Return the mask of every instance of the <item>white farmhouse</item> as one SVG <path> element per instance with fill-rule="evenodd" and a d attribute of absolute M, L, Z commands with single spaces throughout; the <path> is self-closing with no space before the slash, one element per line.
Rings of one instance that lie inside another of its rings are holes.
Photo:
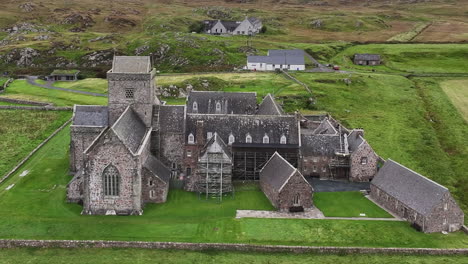
<path fill-rule="evenodd" d="M 277 69 L 281 69 L 293 71 L 301 71 L 305 70 L 305 66 L 304 51 L 299 49 L 293 50 L 269 50 L 267 56 L 248 56 L 247 60 L 247 64 L 246 68 L 249 70 L 260 71 L 273 71 Z"/>
<path fill-rule="evenodd" d="M 233 21 L 211 20 L 204 20 L 204 31 L 206 34 L 219 35 L 253 35 L 258 34 L 263 26 L 261 21 L 257 18 L 253 17 L 247 17 L 242 21 Z"/>

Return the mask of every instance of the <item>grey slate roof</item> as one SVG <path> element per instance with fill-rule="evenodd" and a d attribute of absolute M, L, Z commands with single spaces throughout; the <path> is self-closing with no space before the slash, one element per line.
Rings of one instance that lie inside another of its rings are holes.
<path fill-rule="evenodd" d="M 216 150 L 216 151 L 220 151 L 216 153 L 220 153 L 220 152 L 224 153 L 229 157 L 233 156 L 232 155 L 231 152 L 224 141 L 222 139 L 217 133 L 214 133 L 213 135 L 208 141 L 203 148 L 201 152 L 203 155 L 207 150 L 208 148 L 214 144 L 216 144 L 221 148 Z M 214 148 L 211 148 L 211 150 L 214 150 Z M 213 153 L 215 152 L 210 152 Z"/>
<path fill-rule="evenodd" d="M 444 195 L 450 191 L 447 188 L 413 171 L 394 161 L 389 159 L 385 163 L 374 178 L 371 183 L 410 208 L 423 215 L 428 215 L 435 206 L 439 204 Z"/>
<path fill-rule="evenodd" d="M 281 64 L 285 65 L 289 64 L 296 65 L 304 65 L 305 63 L 304 54 L 303 50 L 268 50 L 268 56 L 248 56 L 247 60 L 249 64 L 250 63 L 256 63 L 277 64 Z"/>
<path fill-rule="evenodd" d="M 221 110 L 220 114 L 254 114 L 255 110 L 257 106 L 256 99 L 256 93 L 248 92 L 229 92 L 191 91 L 188 97 L 187 104 L 187 113 L 198 113 L 213 114 L 217 113 L 216 110 L 216 103 L 220 102 L 221 106 Z M 198 106 L 198 111 L 194 112 L 193 105 L 195 101 Z"/>
<path fill-rule="evenodd" d="M 363 60 L 367 61 L 368 60 L 373 61 L 377 61 L 381 58 L 379 54 L 355 54 L 354 57 L 354 59 L 359 60 Z"/>
<path fill-rule="evenodd" d="M 334 135 L 338 133 L 337 131 L 326 117 L 325 119 L 323 119 L 319 126 L 313 131 L 313 134 L 329 134 Z"/>
<path fill-rule="evenodd" d="M 134 112 L 130 106 L 123 112 L 123 113 L 112 127 L 112 128 L 117 135 L 130 150 L 134 153 L 136 153 L 142 143 L 146 133 L 147 129 L 145 125 L 141 120 L 139 116 Z"/>
<path fill-rule="evenodd" d="M 165 132 L 169 132 L 182 133 L 184 129 L 184 125 L 185 107 L 184 105 L 179 106 L 179 105 L 175 106 L 163 105 L 156 105 L 153 107 L 160 107 L 159 112 L 160 131 Z"/>
<path fill-rule="evenodd" d="M 280 191 L 281 187 L 284 185 L 297 169 L 295 168 L 279 154 L 275 152 L 268 162 L 265 165 L 260 172 L 260 181 L 263 181 L 269 184 L 276 192 Z"/>
<path fill-rule="evenodd" d="M 333 156 L 336 151 L 340 149 L 340 139 L 339 135 L 325 135 L 317 134 L 319 135 L 313 134 L 301 134 L 301 151 L 303 156 Z"/>
<path fill-rule="evenodd" d="M 247 19 L 253 26 L 258 27 L 262 25 L 262 21 L 259 19 L 255 17 L 248 17 Z"/>
<path fill-rule="evenodd" d="M 151 72 L 151 64 L 150 57 L 148 56 L 115 56 L 113 62 L 112 72 L 115 73 L 147 73 Z"/>
<path fill-rule="evenodd" d="M 227 30 L 232 32 L 233 31 L 238 27 L 240 23 L 235 21 L 221 21 L 221 22 L 226 29 Z"/>
<path fill-rule="evenodd" d="M 349 149 L 350 151 L 354 151 L 358 149 L 358 148 L 365 140 L 355 131 L 351 131 L 351 132 L 348 136 L 348 143 Z"/>
<path fill-rule="evenodd" d="M 171 175 L 171 171 L 160 161 L 152 155 L 150 154 L 144 163 L 143 166 L 166 183 L 170 183 L 169 182 Z"/>
<path fill-rule="evenodd" d="M 283 115 L 284 113 L 283 109 L 276 102 L 271 94 L 267 94 L 264 98 L 262 102 L 259 106 L 256 114 L 259 115 Z"/>
<path fill-rule="evenodd" d="M 202 134 L 206 137 L 207 132 L 218 133 L 224 142 L 229 142 L 228 139 L 231 133 L 234 135 L 236 143 L 245 143 L 245 139 L 248 132 L 252 138 L 252 144 L 257 143 L 263 143 L 263 138 L 266 132 L 269 137 L 271 144 L 279 144 L 281 136 L 284 134 L 287 139 L 287 144 L 299 144 L 298 131 L 298 123 L 295 117 L 291 115 L 273 116 L 251 115 L 217 115 L 195 114 L 187 114 L 186 121 L 186 139 L 191 132 L 194 136 L 196 141 L 197 121 L 203 121 L 204 133 Z"/>
<path fill-rule="evenodd" d="M 104 127 L 108 126 L 108 107 L 106 106 L 79 105 L 75 105 L 74 110 L 73 125 L 80 126 L 99 126 Z"/>

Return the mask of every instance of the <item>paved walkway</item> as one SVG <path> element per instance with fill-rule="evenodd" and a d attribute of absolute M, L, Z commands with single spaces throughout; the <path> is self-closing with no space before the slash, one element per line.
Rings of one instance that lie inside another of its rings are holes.
<path fill-rule="evenodd" d="M 103 97 L 107 97 L 107 95 L 105 94 L 89 92 L 77 90 L 70 89 L 57 87 L 53 86 L 54 81 L 49 81 L 45 84 L 40 84 L 36 82 L 37 78 L 37 76 L 27 76 L 26 78 L 28 83 L 32 85 L 48 89 L 58 90 L 70 92 L 83 94 L 87 95 Z"/>

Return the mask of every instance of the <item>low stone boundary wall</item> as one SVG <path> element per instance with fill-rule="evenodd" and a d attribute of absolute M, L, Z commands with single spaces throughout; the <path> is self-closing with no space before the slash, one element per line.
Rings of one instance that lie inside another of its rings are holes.
<path fill-rule="evenodd" d="M 1 90 L 3 91 L 12 83 L 14 79 L 10 78 L 4 83 L 3 82 L 2 88 Z"/>
<path fill-rule="evenodd" d="M 461 230 L 466 234 L 468 234 L 468 227 L 466 225 L 462 225 Z"/>
<path fill-rule="evenodd" d="M 60 127 L 56 130 L 48 137 L 42 142 L 32 151 L 20 162 L 9 172 L 3 176 L 0 180 L 0 184 L 4 182 L 7 179 L 14 173 L 26 162 L 30 159 L 33 154 L 34 154 L 43 146 L 48 142 L 58 133 L 64 128 L 71 122 L 72 122 L 72 118 L 67 121 Z"/>
<path fill-rule="evenodd" d="M 239 244 L 219 243 L 192 243 L 170 242 L 153 242 L 131 241 L 108 241 L 86 240 L 21 240 L 5 239 L 0 241 L 0 248 L 16 248 L 21 247 L 44 248 L 132 248 L 190 250 L 194 251 L 211 250 L 234 251 L 272 252 L 310 253 L 343 254 L 402 254 L 425 255 L 468 255 L 468 249 L 443 249 L 421 248 L 376 248 L 354 247 L 324 247 L 302 246 L 268 245 Z"/>
<path fill-rule="evenodd" d="M 73 111 L 73 107 L 64 107 L 44 106 L 14 106 L 4 105 L 0 105 L 0 109 L 19 110 L 30 110 L 49 111 Z"/>
<path fill-rule="evenodd" d="M 43 106 L 52 105 L 51 103 L 39 102 L 35 101 L 23 100 L 10 98 L 0 97 L 0 101 L 5 102 L 21 104 L 23 104 L 35 106 Z"/>

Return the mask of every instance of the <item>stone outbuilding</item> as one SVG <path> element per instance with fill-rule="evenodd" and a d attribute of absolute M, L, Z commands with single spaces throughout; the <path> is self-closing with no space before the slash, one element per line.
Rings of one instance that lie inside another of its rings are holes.
<path fill-rule="evenodd" d="M 276 151 L 260 172 L 260 187 L 275 208 L 281 211 L 292 211 L 290 212 L 302 211 L 306 208 L 311 208 L 312 206 L 313 187 L 309 183 L 296 168 L 295 168 Z"/>
<path fill-rule="evenodd" d="M 368 65 L 373 66 L 382 64 L 381 63 L 381 56 L 378 54 L 355 54 L 353 60 L 354 64 L 359 65 Z"/>
<path fill-rule="evenodd" d="M 387 160 L 384 165 L 379 171 L 371 183 L 371 198 L 388 210 L 411 223 L 413 227 L 425 233 L 440 232 L 444 231 L 451 232 L 459 230 L 464 222 L 464 214 L 451 195 L 447 188 L 392 160 Z"/>
<path fill-rule="evenodd" d="M 245 69 L 256 71 L 271 71 L 280 70 L 301 71 L 305 70 L 305 51 L 298 49 L 293 50 L 269 50 L 267 56 L 247 56 L 247 64 L 245 67 Z"/>
<path fill-rule="evenodd" d="M 49 80 L 54 81 L 74 81 L 78 80 L 78 76 L 80 72 L 79 70 L 54 70 L 48 78 Z"/>

